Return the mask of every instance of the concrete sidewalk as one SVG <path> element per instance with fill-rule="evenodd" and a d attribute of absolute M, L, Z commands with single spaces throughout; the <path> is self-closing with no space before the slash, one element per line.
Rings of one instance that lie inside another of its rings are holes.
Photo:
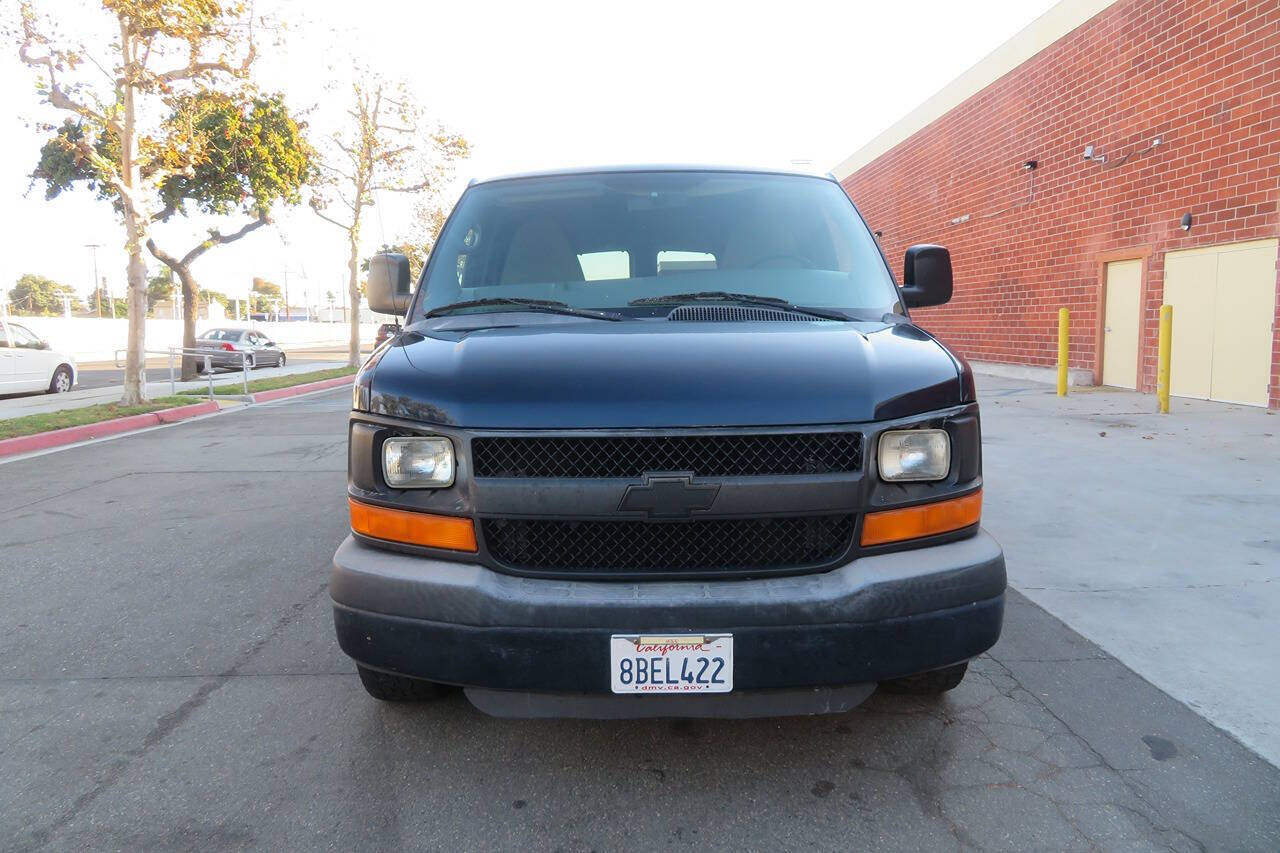
<path fill-rule="evenodd" d="M 1276 653 L 1280 582 L 1280 416 L 1262 409 L 1175 398 L 1169 415 L 1155 415 L 1155 396 L 1110 389 L 1074 389 L 1068 398 L 1058 398 L 1051 387 L 1022 380 L 978 376 L 983 415 L 986 526 L 1006 547 L 1010 584 L 1155 684 L 1231 733 L 1275 765 L 1280 762 L 1280 656 Z"/>
<path fill-rule="evenodd" d="M 34 394 L 0 399 L 0 419 L 19 417 L 118 401 L 122 396 L 123 386 L 75 390 L 63 394 Z M 273 377 L 306 373 L 346 366 L 346 361 L 319 362 L 306 361 L 291 363 L 279 368 L 260 368 L 249 372 L 248 381 Z M 167 378 L 167 368 L 148 369 L 148 378 L 153 380 L 158 374 L 166 377 L 163 381 L 147 381 L 147 395 L 152 398 L 170 395 L 171 387 Z M 213 385 L 240 384 L 242 373 L 238 371 L 214 373 Z M 208 378 L 193 381 L 175 383 L 177 391 L 208 388 Z"/>

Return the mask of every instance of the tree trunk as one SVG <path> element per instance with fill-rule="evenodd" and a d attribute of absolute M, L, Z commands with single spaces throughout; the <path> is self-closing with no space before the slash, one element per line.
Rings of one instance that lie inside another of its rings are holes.
<path fill-rule="evenodd" d="M 359 270 L 358 245 L 359 226 L 358 218 L 348 233 L 350 254 L 348 263 L 349 271 L 349 279 L 348 286 L 351 308 L 348 365 L 352 367 L 357 367 L 361 364 L 360 353 L 360 299 L 358 275 Z"/>
<path fill-rule="evenodd" d="M 196 340 L 195 328 L 198 311 L 198 300 L 199 288 L 189 266 L 180 264 L 171 268 L 180 281 L 182 291 L 183 349 L 188 350 L 194 348 Z M 184 355 L 182 362 L 181 379 L 186 382 L 197 378 L 197 368 L 201 360 L 194 356 Z"/>
<path fill-rule="evenodd" d="M 136 405 L 146 401 L 145 362 L 146 275 L 145 264 L 142 257 L 143 244 L 147 237 L 147 224 L 144 214 L 136 209 L 136 199 L 128 194 L 141 190 L 141 172 L 134 159 L 136 144 L 136 122 L 135 86 L 127 84 L 122 87 L 123 126 L 119 141 L 121 177 L 128 191 L 123 199 L 123 216 L 126 229 L 128 300 L 128 328 L 126 364 L 121 404 Z M 121 47 L 126 64 L 133 62 L 135 46 L 131 32 L 121 18 Z"/>

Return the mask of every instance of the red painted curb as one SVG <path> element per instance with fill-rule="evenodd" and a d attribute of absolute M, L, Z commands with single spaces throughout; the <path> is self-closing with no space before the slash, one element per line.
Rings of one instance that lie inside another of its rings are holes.
<path fill-rule="evenodd" d="M 194 417 L 217 412 L 219 407 L 216 401 L 206 401 L 201 403 L 160 410 L 152 413 L 162 423 L 173 423 Z"/>
<path fill-rule="evenodd" d="M 152 412 L 24 436 L 0 440 L 0 457 L 30 452 L 127 432 L 164 423 L 170 423 L 217 411 L 217 403 L 210 401 L 191 405 L 159 410 Z"/>
<path fill-rule="evenodd" d="M 349 375 L 283 388 L 260 392 L 251 395 L 253 402 L 258 403 L 295 396 L 315 391 L 338 387 L 351 384 L 355 375 Z"/>

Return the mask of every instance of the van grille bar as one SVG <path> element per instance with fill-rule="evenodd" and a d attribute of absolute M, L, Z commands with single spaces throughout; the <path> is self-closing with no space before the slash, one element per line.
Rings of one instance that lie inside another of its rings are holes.
<path fill-rule="evenodd" d="M 862 435 L 858 432 L 621 436 L 476 437 L 472 442 L 474 476 L 484 478 L 636 478 L 651 472 L 692 472 L 696 477 L 801 475 L 859 471 L 862 464 Z"/>

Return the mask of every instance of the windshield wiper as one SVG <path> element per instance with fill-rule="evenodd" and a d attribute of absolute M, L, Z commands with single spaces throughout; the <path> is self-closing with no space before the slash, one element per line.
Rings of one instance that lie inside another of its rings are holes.
<path fill-rule="evenodd" d="M 517 306 L 525 310 L 540 311 L 610 321 L 619 321 L 624 319 L 623 315 L 614 312 L 577 308 L 562 302 L 551 300 L 496 297 L 456 302 L 427 311 L 424 316 L 428 318 L 445 315 L 458 310 L 475 307 L 507 305 Z"/>
<path fill-rule="evenodd" d="M 675 304 L 688 302 L 711 301 L 736 302 L 744 304 L 766 306 L 833 320 L 846 321 L 853 319 L 850 315 L 837 309 L 797 305 L 779 297 L 764 296 L 718 291 L 702 291 L 690 293 L 675 294 L 647 297 L 631 300 L 628 304 L 634 306 L 662 304 Z"/>

